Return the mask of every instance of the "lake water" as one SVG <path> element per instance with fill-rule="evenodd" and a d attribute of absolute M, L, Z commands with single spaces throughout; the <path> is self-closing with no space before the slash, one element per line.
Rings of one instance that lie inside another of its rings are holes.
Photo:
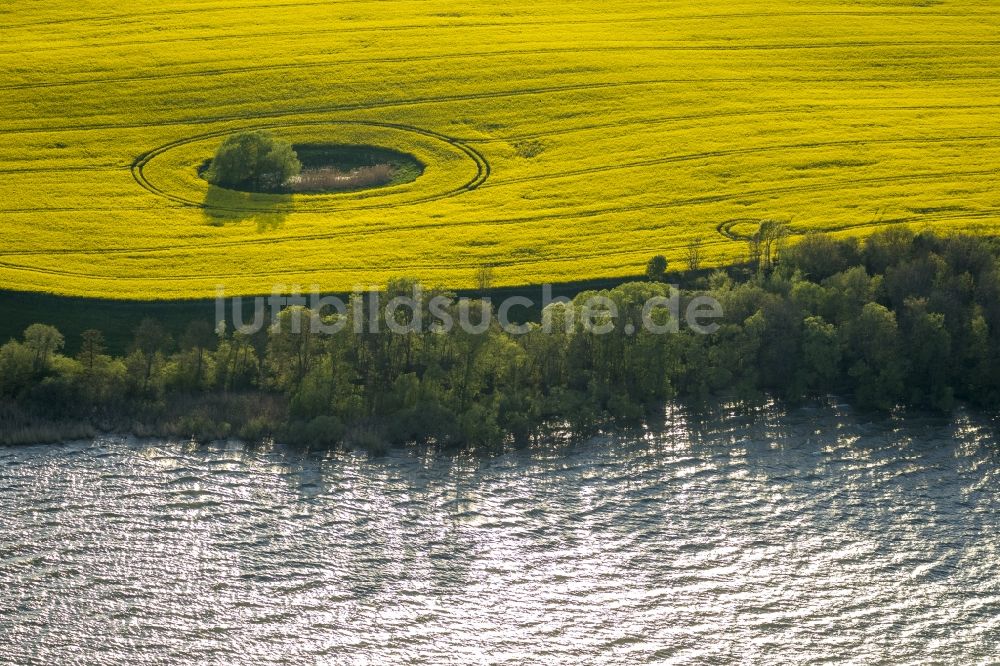
<path fill-rule="evenodd" d="M 697 421 L 677 410 L 657 430 L 487 457 L 397 451 L 379 460 L 348 453 L 314 454 L 248 448 L 236 443 L 206 446 L 112 438 L 57 446 L 0 449 L 0 662 L 18 664 L 232 664 L 657 663 L 989 663 L 1000 657 L 1000 448 L 992 422 L 966 412 L 949 419 L 914 417 L 874 422 L 836 407 Z"/>

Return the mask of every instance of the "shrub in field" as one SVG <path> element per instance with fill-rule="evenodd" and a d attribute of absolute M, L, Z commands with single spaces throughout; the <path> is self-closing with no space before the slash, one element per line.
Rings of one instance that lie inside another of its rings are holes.
<path fill-rule="evenodd" d="M 206 174 L 206 179 L 212 184 L 226 188 L 262 192 L 281 190 L 287 180 L 296 176 L 301 172 L 301 164 L 291 145 L 264 131 L 250 131 L 233 135 L 226 138 L 217 151 Z"/>
<path fill-rule="evenodd" d="M 663 281 L 668 265 L 667 259 L 662 255 L 656 255 L 648 261 L 646 269 L 646 275 L 649 280 L 655 282 Z"/>

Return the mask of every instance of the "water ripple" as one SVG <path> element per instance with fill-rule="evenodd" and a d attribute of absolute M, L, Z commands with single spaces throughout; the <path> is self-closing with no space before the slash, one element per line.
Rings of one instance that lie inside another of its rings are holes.
<path fill-rule="evenodd" d="M 371 663 L 622 663 L 990 662 L 1000 650 L 1000 579 L 994 572 L 1000 551 L 999 456 L 993 425 L 975 415 L 870 422 L 835 407 L 699 420 L 672 408 L 661 431 L 596 438 L 584 445 L 505 453 L 491 458 L 403 450 L 373 461 L 346 452 L 316 455 L 244 447 L 236 442 L 207 446 L 113 437 L 61 446 L 0 449 L 0 636 L 9 663 L 177 663 L 234 664 Z"/>

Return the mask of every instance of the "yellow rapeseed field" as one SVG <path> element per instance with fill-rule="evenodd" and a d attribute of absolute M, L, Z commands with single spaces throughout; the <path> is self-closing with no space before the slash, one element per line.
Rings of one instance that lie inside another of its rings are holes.
<path fill-rule="evenodd" d="M 704 0 L 598 0 L 457 2 L 450 0 L 166 0 L 156 3 L 52 0 L 4 3 L 0 14 L 0 288 L 88 296 L 146 299 L 212 297 L 220 284 L 231 294 L 270 293 L 275 283 L 340 291 L 408 275 L 431 285 L 469 287 L 480 266 L 492 265 L 497 286 L 639 274 L 653 253 L 682 263 L 691 240 L 701 240 L 707 266 L 741 259 L 747 249 L 736 237 L 762 219 L 784 220 L 795 235 L 818 229 L 863 234 L 887 225 L 993 232 L 1000 217 L 1000 5 L 994 0 Z M 413 183 L 364 192 L 318 195 L 250 195 L 211 189 L 196 172 L 228 133 L 247 128 L 267 128 L 290 141 L 373 144 L 410 152 L 426 165 L 425 173 Z"/>

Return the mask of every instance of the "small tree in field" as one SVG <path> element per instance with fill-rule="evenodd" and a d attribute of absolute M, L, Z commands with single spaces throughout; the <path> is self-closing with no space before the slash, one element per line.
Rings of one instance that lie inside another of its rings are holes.
<path fill-rule="evenodd" d="M 222 142 L 205 177 L 211 183 L 224 188 L 257 191 L 275 191 L 281 189 L 286 181 L 301 172 L 301 164 L 291 145 L 264 131 L 248 131 L 229 136 Z"/>
<path fill-rule="evenodd" d="M 649 280 L 653 282 L 660 282 L 664 280 L 665 275 L 668 265 L 667 259 L 662 255 L 656 255 L 649 260 L 646 269 L 646 275 Z"/>

